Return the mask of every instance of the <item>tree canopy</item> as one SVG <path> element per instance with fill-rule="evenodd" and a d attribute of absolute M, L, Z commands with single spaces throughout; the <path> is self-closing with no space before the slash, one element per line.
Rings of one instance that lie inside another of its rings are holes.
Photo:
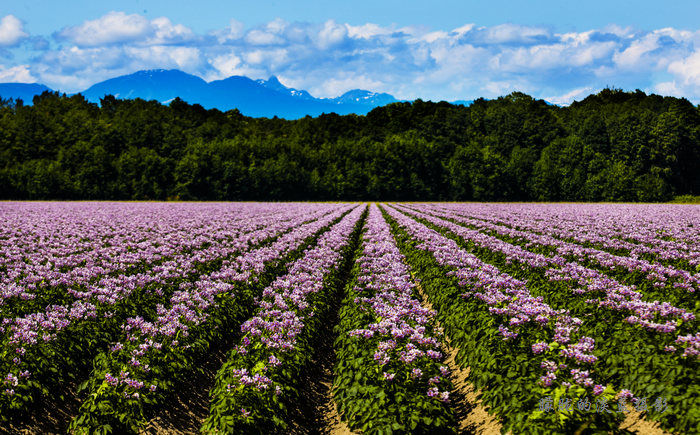
<path fill-rule="evenodd" d="M 219 200 L 312 200 L 643 201 L 666 201 L 674 195 L 700 195 L 700 110 L 685 99 L 606 89 L 568 107 L 558 107 L 518 92 L 493 100 L 478 99 L 468 107 L 441 102 L 401 102 L 374 109 L 365 116 L 328 114 L 291 121 L 275 118 L 248 118 L 236 111 L 207 110 L 175 98 L 168 106 L 152 101 L 103 98 L 100 105 L 89 103 L 80 95 L 69 96 L 48 92 L 34 98 L 32 105 L 0 98 L 0 199 Z"/>

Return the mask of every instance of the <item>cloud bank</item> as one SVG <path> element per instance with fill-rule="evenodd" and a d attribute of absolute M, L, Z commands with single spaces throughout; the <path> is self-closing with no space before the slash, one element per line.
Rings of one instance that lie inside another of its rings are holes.
<path fill-rule="evenodd" d="M 331 20 L 321 23 L 290 23 L 280 19 L 248 28 L 233 17 L 227 27 L 200 34 L 165 17 L 150 19 L 140 15 L 111 12 L 101 17 L 58 30 L 52 35 L 28 35 L 20 19 L 11 15 L 0 18 L 0 81 L 36 81 L 66 92 L 82 90 L 96 82 L 142 69 L 177 68 L 210 81 L 242 74 L 255 79 L 276 75 L 287 86 L 307 90 L 316 97 L 333 97 L 351 89 L 360 88 L 389 93 L 401 99 L 459 100 L 481 97 L 492 98 L 518 90 L 560 104 L 567 104 L 608 86 L 685 97 L 697 104 L 700 100 L 700 32 L 668 28 L 646 31 L 615 26 L 574 33 L 559 33 L 551 28 L 507 24 L 485 27 L 469 23 L 454 29 L 430 29 L 419 26 L 403 27 L 385 27 L 374 24 L 352 25 Z M 20 52 L 30 53 L 29 58 L 17 59 Z"/>

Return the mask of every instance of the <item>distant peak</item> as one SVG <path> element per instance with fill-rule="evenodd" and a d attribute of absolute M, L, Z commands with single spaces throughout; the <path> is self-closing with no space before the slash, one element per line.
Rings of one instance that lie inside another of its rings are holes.
<path fill-rule="evenodd" d="M 276 90 L 284 90 L 288 89 L 288 88 L 281 84 L 281 83 L 276 76 L 272 75 L 273 76 L 270 76 L 268 80 L 260 79 L 255 81 L 259 84 L 268 88 Z"/>
<path fill-rule="evenodd" d="M 348 97 L 350 96 L 355 97 L 366 98 L 370 98 L 376 95 L 378 95 L 377 93 L 365 90 L 358 89 L 354 89 L 344 93 L 342 96 L 344 97 Z"/>

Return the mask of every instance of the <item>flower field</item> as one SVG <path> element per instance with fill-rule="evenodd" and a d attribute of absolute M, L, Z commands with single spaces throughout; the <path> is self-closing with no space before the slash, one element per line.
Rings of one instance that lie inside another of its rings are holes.
<path fill-rule="evenodd" d="M 180 412 L 175 421 L 188 420 L 187 430 L 170 421 L 169 431 L 216 433 L 330 432 L 332 427 L 359 433 L 445 433 L 499 431 L 517 433 L 608 433 L 627 430 L 633 424 L 661 433 L 700 433 L 700 298 L 700 207 L 689 205 L 405 203 L 5 203 L 0 206 L 0 432 L 140 433 Z M 464 426 L 471 408 L 486 408 L 499 427 Z M 461 392 L 457 373 L 465 373 L 477 396 L 468 398 Z M 196 413 L 179 411 L 177 404 L 203 397 Z M 300 418 L 304 412 L 322 416 L 313 421 Z M 50 414 L 51 426 L 40 423 Z"/>

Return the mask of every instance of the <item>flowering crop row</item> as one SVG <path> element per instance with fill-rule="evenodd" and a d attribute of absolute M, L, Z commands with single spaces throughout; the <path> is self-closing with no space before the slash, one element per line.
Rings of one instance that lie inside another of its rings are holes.
<path fill-rule="evenodd" d="M 557 306 L 570 309 L 586 321 L 581 330 L 598 342 L 605 342 L 605 348 L 597 349 L 595 353 L 605 364 L 598 364 L 596 371 L 600 377 L 610 384 L 631 390 L 640 397 L 660 395 L 670 398 L 670 404 L 677 409 L 687 409 L 689 413 L 680 415 L 667 413 L 649 412 L 652 418 L 659 419 L 664 426 L 684 430 L 697 424 L 700 414 L 693 411 L 700 403 L 700 390 L 694 386 L 699 383 L 697 367 L 700 360 L 697 356 L 700 344 L 700 334 L 693 334 L 694 314 L 665 303 L 642 301 L 642 295 L 629 286 L 622 285 L 598 272 L 570 262 L 547 270 L 542 267 L 538 268 L 524 261 L 521 267 L 508 266 L 504 260 L 499 262 L 507 268 L 527 278 L 529 282 L 538 286 L 542 295 Z M 474 231 L 437 218 L 420 215 L 433 224 L 447 229 L 454 234 L 464 238 L 466 246 L 475 239 L 484 238 L 483 233 L 475 236 Z M 487 247 L 505 254 L 509 253 L 508 243 L 498 240 Z M 661 324 L 654 321 L 655 316 L 674 319 Z M 604 294 L 602 299 L 590 299 L 590 294 Z M 670 371 L 658 372 L 661 366 L 674 367 Z M 564 287 L 558 286 L 559 279 L 566 282 Z M 624 318 L 624 311 L 633 314 Z M 655 379 L 663 379 L 663 382 L 651 382 Z M 509 257 L 513 261 L 517 261 L 517 257 Z"/>
<path fill-rule="evenodd" d="M 592 353 L 595 348 L 595 341 L 580 331 L 581 320 L 570 315 L 567 310 L 555 310 L 542 301 L 542 297 L 533 297 L 529 292 L 526 283 L 502 272 L 459 247 L 456 242 L 391 208 L 385 208 L 387 212 L 404 233 L 401 243 L 411 264 L 416 267 L 431 301 L 436 308 L 453 344 L 461 350 L 457 361 L 470 369 L 470 378 L 478 388 L 489 387 L 482 392 L 482 400 L 504 419 L 504 428 L 515 432 L 530 431 L 568 432 L 584 425 L 604 430 L 614 428 L 619 422 L 614 415 L 585 415 L 575 410 L 563 412 L 557 415 L 539 415 L 532 412 L 541 396 L 552 391 L 559 396 L 566 393 L 580 398 L 590 393 L 611 399 L 615 397 L 612 387 L 595 383 L 597 357 Z"/>
<path fill-rule="evenodd" d="M 298 373 L 313 355 L 313 341 L 338 291 L 342 288 L 341 275 L 351 260 L 354 244 L 360 229 L 365 207 L 358 207 L 319 238 L 318 243 L 290 266 L 286 275 L 280 276 L 264 290 L 253 317 L 242 324 L 241 330 L 244 334 L 239 345 L 233 349 L 227 361 L 218 372 L 214 389 L 210 392 L 211 400 L 210 413 L 202 429 L 205 433 L 258 432 L 286 429 L 287 425 L 287 408 L 298 396 L 297 389 L 306 387 L 297 384 Z"/>
<path fill-rule="evenodd" d="M 441 208 L 462 213 L 480 220 L 499 224 L 526 231 L 547 235 L 581 244 L 600 247 L 615 252 L 620 252 L 635 258 L 640 257 L 677 262 L 690 266 L 689 270 L 697 271 L 695 267 L 700 265 L 700 235 L 697 230 L 700 218 L 695 207 L 686 205 L 628 205 L 594 204 L 583 206 L 579 204 L 520 204 L 496 205 L 443 204 Z"/>
<path fill-rule="evenodd" d="M 341 320 L 336 347 L 337 360 L 335 374 L 334 393 L 341 415 L 351 427 L 364 433 L 388 433 L 392 431 L 420 433 L 454 432 L 455 418 L 449 405 L 451 384 L 449 370 L 443 363 L 444 358 L 434 326 L 434 313 L 421 306 L 410 271 L 396 245 L 389 227 L 376 205 L 371 205 L 363 237 L 360 256 L 356 261 L 353 278 L 347 286 L 347 293 L 341 312 Z"/>
<path fill-rule="evenodd" d="M 604 270 L 615 271 L 626 270 L 632 273 L 639 273 L 655 287 L 667 290 L 678 289 L 682 292 L 693 292 L 700 287 L 700 273 L 692 274 L 685 270 L 662 264 L 628 256 L 615 255 L 605 251 L 564 241 L 549 235 L 536 234 L 532 232 L 519 230 L 463 216 L 459 214 L 439 211 L 433 209 L 429 211 L 436 216 L 445 217 L 476 228 L 481 231 L 490 231 L 513 240 L 522 240 L 522 244 L 527 248 L 538 246 L 551 248 L 557 258 L 557 263 L 562 264 L 559 256 L 566 258 L 567 262 L 574 261 L 592 264 Z"/>
<path fill-rule="evenodd" d="M 141 210 L 113 205 L 88 204 L 86 210 L 66 209 L 59 205 L 42 210 L 46 215 L 30 214 L 19 228 L 2 228 L 1 248 L 7 256 L 3 258 L 4 273 L 0 275 L 0 316 L 9 317 L 33 313 L 32 309 L 43 309 L 49 302 L 53 304 L 90 299 L 93 292 L 99 302 L 102 296 L 99 289 L 130 275 L 141 275 L 143 280 L 148 274 L 140 273 L 156 266 L 165 269 L 175 269 L 185 259 L 202 257 L 202 250 L 229 245 L 232 240 L 259 227 L 259 218 L 283 214 L 284 209 L 263 209 L 259 206 L 247 207 L 225 216 L 221 207 L 205 207 L 185 215 L 177 210 L 150 210 L 158 215 L 167 212 L 158 226 L 148 226 L 147 216 Z M 17 220 L 8 210 L 0 215 L 4 223 Z M 73 214 L 78 211 L 89 214 L 90 219 L 87 223 Z M 56 226 L 61 227 L 62 232 L 55 231 Z"/>
<path fill-rule="evenodd" d="M 187 283 L 172 295 L 169 308 L 159 305 L 154 322 L 137 316 L 127 319 L 122 326 L 123 338 L 111 346 L 110 351 L 97 357 L 93 373 L 85 384 L 88 394 L 81 407 L 80 412 L 70 425 L 75 432 L 91 432 L 107 426 L 136 429 L 145 423 L 147 414 L 162 404 L 174 387 L 173 379 L 193 368 L 193 362 L 203 357 L 213 342 L 220 339 L 249 313 L 253 298 L 257 297 L 263 285 L 282 271 L 287 263 L 332 223 L 348 212 L 351 207 L 345 206 L 314 221 L 299 226 L 277 238 L 272 244 L 249 251 L 225 264 L 222 269 L 201 276 L 193 283 Z"/>
<path fill-rule="evenodd" d="M 305 219 L 292 211 L 285 219 L 280 213 L 271 213 L 269 218 L 259 220 L 262 227 L 250 232 L 260 225 L 248 226 L 240 222 L 242 230 L 228 232 L 225 243 L 210 246 L 202 250 L 193 252 L 191 257 L 178 255 L 172 268 L 162 264 L 146 272 L 102 278 L 99 288 L 94 286 L 88 293 L 98 298 L 83 297 L 66 306 L 50 305 L 42 312 L 30 314 L 20 317 L 3 319 L 0 331 L 0 371 L 15 380 L 0 395 L 0 409 L 4 418 L 8 418 L 10 409 L 23 410 L 36 399 L 39 392 L 45 395 L 51 390 L 71 379 L 87 368 L 98 351 L 117 337 L 121 325 L 129 314 L 135 312 L 148 313 L 156 308 L 156 302 L 190 281 L 196 280 L 198 270 L 207 269 L 207 264 L 217 268 L 217 261 L 236 254 L 247 246 L 256 244 L 298 225 Z M 332 209 L 326 206 L 316 213 L 326 213 Z"/>
<path fill-rule="evenodd" d="M 625 405 L 647 410 L 643 416 L 676 433 L 700 433 L 700 333 L 697 328 L 700 251 L 697 208 L 671 209 L 653 206 L 453 204 L 396 204 L 367 206 L 355 204 L 42 204 L 4 203 L 0 207 L 0 430 L 17 433 L 42 410 L 55 407 L 66 420 L 54 430 L 76 433 L 138 433 L 174 403 L 189 402 L 188 386 L 211 397 L 208 417 L 187 424 L 208 433 L 270 433 L 296 430 L 300 414 L 327 399 L 350 429 L 364 433 L 451 433 L 464 424 L 464 396 L 453 386 L 448 362 L 442 353 L 443 332 L 457 352 L 454 362 L 467 371 L 483 405 L 500 420 L 502 430 L 517 433 L 619 432 Z M 199 385 L 201 365 L 228 350 L 209 391 Z M 317 397 L 324 392 L 326 365 L 333 365 L 332 396 Z M 73 413 L 55 400 L 67 393 L 81 402 Z M 313 409 L 314 425 L 322 409 Z"/>
<path fill-rule="evenodd" d="M 460 237 L 481 247 L 504 255 L 507 263 L 515 262 L 523 264 L 524 269 L 553 267 L 546 269 L 544 277 L 551 282 L 560 281 L 568 283 L 568 290 L 577 295 L 604 293 L 602 299 L 587 299 L 586 303 L 613 310 L 632 313 L 625 320 L 629 323 L 635 323 L 646 329 L 664 334 L 676 332 L 678 326 L 686 322 L 691 322 L 695 320 L 694 312 L 676 307 L 669 303 L 656 301 L 648 302 L 642 300 L 643 294 L 636 291 L 634 286 L 624 285 L 596 270 L 582 266 L 574 262 L 566 262 L 560 255 L 551 257 L 531 252 L 521 247 L 451 222 L 425 214 L 418 214 L 418 216 L 433 224 L 446 229 Z M 685 349 L 684 356 L 698 355 L 698 349 L 691 343 Z M 661 323 L 653 320 L 666 321 Z"/>

